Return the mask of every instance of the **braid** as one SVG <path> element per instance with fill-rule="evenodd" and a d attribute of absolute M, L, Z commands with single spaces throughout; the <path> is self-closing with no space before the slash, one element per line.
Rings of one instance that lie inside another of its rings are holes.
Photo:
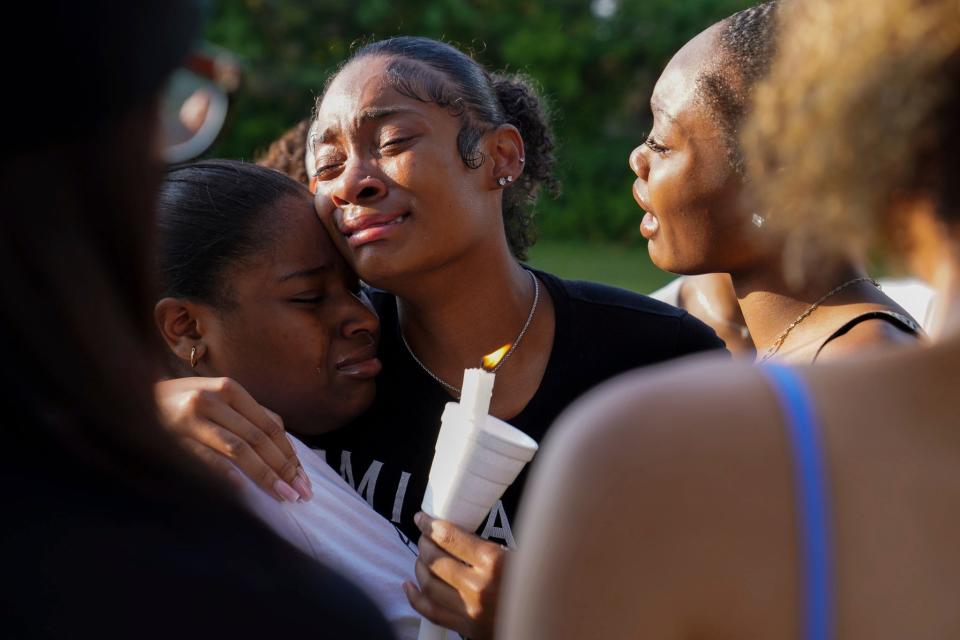
<path fill-rule="evenodd" d="M 740 128 L 747 113 L 755 85 L 766 76 L 772 63 L 776 48 L 776 16 L 777 0 L 772 0 L 739 12 L 725 19 L 717 41 L 721 55 L 716 67 L 704 73 L 698 81 L 700 95 L 711 109 L 718 125 L 723 131 L 731 162 L 738 172 L 743 173 L 744 165 L 738 141 Z"/>

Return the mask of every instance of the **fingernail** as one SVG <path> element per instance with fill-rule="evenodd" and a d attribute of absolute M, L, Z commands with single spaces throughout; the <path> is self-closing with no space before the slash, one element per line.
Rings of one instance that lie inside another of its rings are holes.
<path fill-rule="evenodd" d="M 313 498 L 313 494 L 305 479 L 298 474 L 292 483 L 297 492 L 303 500 L 308 501 Z"/>
<path fill-rule="evenodd" d="M 312 488 L 312 482 L 302 467 L 298 467 L 297 473 L 306 483 L 308 487 Z"/>
<path fill-rule="evenodd" d="M 281 479 L 275 481 L 273 486 L 276 493 L 285 501 L 293 503 L 297 502 L 300 496 L 292 487 Z"/>

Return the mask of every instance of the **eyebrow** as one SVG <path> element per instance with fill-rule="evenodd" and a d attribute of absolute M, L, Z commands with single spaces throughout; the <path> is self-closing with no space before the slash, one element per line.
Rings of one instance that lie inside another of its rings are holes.
<path fill-rule="evenodd" d="M 285 274 L 278 279 L 278 282 L 282 283 L 294 279 L 306 278 L 316 276 L 331 270 L 332 266 L 330 263 L 318 266 L 296 271 Z"/>
<path fill-rule="evenodd" d="M 411 108 L 398 106 L 394 107 L 372 107 L 364 109 L 359 113 L 356 120 L 359 126 L 370 121 L 381 120 L 395 115 L 406 114 L 417 114 L 417 111 Z"/>
<path fill-rule="evenodd" d="M 411 114 L 421 116 L 419 112 L 412 108 L 406 107 L 395 106 L 393 107 L 370 107 L 362 110 L 355 119 L 357 129 L 368 122 L 380 120 L 397 115 Z M 334 125 L 318 133 L 316 133 L 310 136 L 310 144 L 314 150 L 318 144 L 328 144 L 338 130 L 338 126 Z"/>
<path fill-rule="evenodd" d="M 665 109 L 663 105 L 658 101 L 651 100 L 651 110 L 653 113 L 662 115 L 666 118 L 672 122 L 676 121 L 675 117 Z"/>

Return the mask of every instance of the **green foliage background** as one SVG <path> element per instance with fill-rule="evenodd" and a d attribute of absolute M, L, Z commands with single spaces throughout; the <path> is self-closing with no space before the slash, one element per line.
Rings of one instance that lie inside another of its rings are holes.
<path fill-rule="evenodd" d="M 327 77 L 358 42 L 401 34 L 437 37 L 471 51 L 488 68 L 525 72 L 538 81 L 551 107 L 560 148 L 560 175 L 564 190 L 558 199 L 541 202 L 538 215 L 541 238 L 639 243 L 639 212 L 631 196 L 632 175 L 627 166 L 628 153 L 642 140 L 651 120 L 647 103 L 654 82 L 671 55 L 691 37 L 718 20 L 753 3 L 738 0 L 452 0 L 216 0 L 206 34 L 207 40 L 236 52 L 244 63 L 246 81 L 231 107 L 230 122 L 210 155 L 251 159 L 290 126 L 308 114 Z"/>

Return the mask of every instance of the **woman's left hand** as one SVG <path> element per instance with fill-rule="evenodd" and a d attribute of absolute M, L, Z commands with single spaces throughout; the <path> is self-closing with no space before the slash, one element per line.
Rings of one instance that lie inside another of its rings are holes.
<path fill-rule="evenodd" d="M 422 534 L 419 543 L 419 555 L 415 569 L 420 589 L 411 583 L 405 583 L 404 588 L 409 601 L 415 610 L 428 620 L 474 640 L 485 640 L 493 637 L 500 584 L 509 551 L 497 544 L 486 541 L 447 521 L 432 518 L 421 512 L 414 519 Z"/>

